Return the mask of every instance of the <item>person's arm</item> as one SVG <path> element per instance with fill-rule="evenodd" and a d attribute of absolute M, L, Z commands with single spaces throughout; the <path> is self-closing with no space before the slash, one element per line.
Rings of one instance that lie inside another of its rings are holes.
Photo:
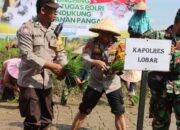
<path fill-rule="evenodd" d="M 142 34 L 138 32 L 134 32 L 131 27 L 128 28 L 128 32 L 130 35 L 130 37 L 139 38 L 143 35 Z"/>
<path fill-rule="evenodd" d="M 42 65 L 44 66 L 42 67 L 50 70 L 55 74 L 59 76 L 62 76 L 63 74 L 63 70 L 61 65 L 59 64 L 48 61 L 44 63 L 46 64 Z"/>
<path fill-rule="evenodd" d="M 22 61 L 26 63 L 26 64 L 31 66 L 32 68 L 40 70 L 44 66 L 47 61 L 46 60 L 42 58 L 37 56 L 33 51 L 33 41 L 32 34 L 33 36 L 31 28 L 29 25 L 23 25 L 20 29 L 17 34 L 18 46 L 20 50 L 20 54 Z"/>
<path fill-rule="evenodd" d="M 96 60 L 91 58 L 91 55 L 93 47 L 92 43 L 88 43 L 84 48 L 83 51 L 82 58 L 85 64 L 88 68 L 92 68 L 90 67 L 95 66 L 103 70 L 107 70 L 107 66 L 106 66 L 105 62 L 104 62 L 100 60 Z"/>
<path fill-rule="evenodd" d="M 44 68 L 50 69 L 53 73 L 58 74 L 61 72 L 62 68 L 60 64 L 57 64 L 42 58 L 36 55 L 33 51 L 33 44 L 32 33 L 31 29 L 28 25 L 24 25 L 18 32 L 17 34 L 18 42 L 18 46 L 20 50 L 20 55 L 23 62 L 24 62 L 31 67 L 37 70 L 40 70 Z"/>
<path fill-rule="evenodd" d="M 18 41 L 13 41 L 15 42 L 12 42 L 6 45 L 6 46 L 7 51 L 9 48 L 17 48 L 18 47 L 17 42 Z"/>
<path fill-rule="evenodd" d="M 68 59 L 65 51 L 60 51 L 56 53 L 56 57 L 54 61 L 56 62 L 54 63 L 57 63 L 61 65 L 62 66 L 66 65 L 68 63 Z"/>
<path fill-rule="evenodd" d="M 149 32 L 147 32 L 143 34 L 143 38 L 156 39 L 165 39 L 165 31 L 152 31 L 152 30 Z"/>

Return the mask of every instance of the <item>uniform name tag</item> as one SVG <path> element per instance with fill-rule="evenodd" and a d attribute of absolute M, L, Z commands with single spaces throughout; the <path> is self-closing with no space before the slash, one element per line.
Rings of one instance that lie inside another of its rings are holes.
<path fill-rule="evenodd" d="M 42 37 L 42 35 L 40 34 L 35 34 L 34 36 L 35 38 L 40 37 Z"/>

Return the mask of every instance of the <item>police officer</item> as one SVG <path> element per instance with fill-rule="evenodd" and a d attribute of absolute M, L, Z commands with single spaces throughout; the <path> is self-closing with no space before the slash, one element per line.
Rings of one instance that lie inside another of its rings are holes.
<path fill-rule="evenodd" d="M 88 114 L 89 114 L 96 105 L 99 100 L 104 92 L 105 92 L 109 103 L 111 108 L 111 112 L 115 115 L 115 125 L 117 130 L 126 130 L 126 127 L 124 114 L 125 110 L 123 104 L 123 98 L 122 93 L 120 88 L 121 86 L 120 80 L 119 76 L 114 73 L 108 73 L 108 68 L 110 64 L 112 64 L 116 57 L 117 49 L 117 45 L 115 40 L 115 36 L 118 36 L 120 31 L 119 31 L 110 18 L 104 18 L 96 24 L 91 27 L 89 31 L 96 32 L 100 35 L 99 36 L 88 42 L 83 51 L 82 57 L 87 67 L 91 68 L 90 75 L 88 82 L 88 86 L 83 96 L 82 102 L 79 107 L 79 111 L 75 118 L 72 126 L 72 130 L 78 130 Z"/>
<path fill-rule="evenodd" d="M 65 64 L 64 59 L 66 59 L 63 53 L 59 52 L 57 56 L 56 50 L 57 48 L 57 37 L 54 32 L 56 26 L 54 26 L 52 22 L 55 20 L 56 14 L 58 7 L 60 7 L 58 3 L 53 0 L 37 0 L 36 6 L 37 10 L 37 17 L 23 24 L 17 32 L 18 44 L 20 51 L 21 60 L 18 83 L 20 87 L 19 109 L 22 117 L 25 117 L 24 124 L 24 130 L 47 130 L 52 121 L 53 117 L 52 89 L 52 72 L 59 76 L 63 76 L 62 66 L 54 62 L 57 57 L 58 61 L 62 61 L 62 65 Z"/>
<path fill-rule="evenodd" d="M 177 130 L 180 130 L 180 59 L 180 30 L 180 8 L 177 13 L 175 18 L 174 25 L 172 25 L 167 29 L 163 32 L 164 31 L 158 32 L 154 32 L 148 36 L 151 38 L 162 39 L 168 39 L 172 40 L 172 57 L 170 67 L 171 68 L 169 72 L 149 72 L 148 79 L 148 83 L 151 90 L 151 94 L 152 94 L 150 102 L 150 117 L 153 118 L 152 126 L 153 130 L 169 130 L 169 125 L 170 127 L 172 109 L 174 109 L 176 120 Z"/>

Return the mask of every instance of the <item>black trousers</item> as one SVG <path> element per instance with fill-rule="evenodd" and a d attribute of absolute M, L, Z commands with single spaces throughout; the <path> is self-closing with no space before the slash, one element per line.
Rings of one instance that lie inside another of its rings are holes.
<path fill-rule="evenodd" d="M 25 117 L 24 124 L 24 130 L 47 130 L 47 129 L 52 122 L 53 116 L 53 111 L 52 92 L 52 88 L 46 89 L 37 89 L 24 87 L 20 87 L 19 106 L 20 112 L 22 117 Z"/>

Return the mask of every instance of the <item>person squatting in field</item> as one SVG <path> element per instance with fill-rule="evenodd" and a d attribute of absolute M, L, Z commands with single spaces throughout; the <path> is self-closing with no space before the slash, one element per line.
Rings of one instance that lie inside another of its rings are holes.
<path fill-rule="evenodd" d="M 3 62 L 2 71 L 2 77 L 3 75 L 2 82 L 3 91 L 2 96 L 2 100 L 11 100 L 19 97 L 19 92 L 20 92 L 19 88 L 17 84 L 17 80 L 19 76 L 19 65 L 21 61 L 21 59 L 19 58 L 11 58 L 13 59 L 9 59 Z"/>

